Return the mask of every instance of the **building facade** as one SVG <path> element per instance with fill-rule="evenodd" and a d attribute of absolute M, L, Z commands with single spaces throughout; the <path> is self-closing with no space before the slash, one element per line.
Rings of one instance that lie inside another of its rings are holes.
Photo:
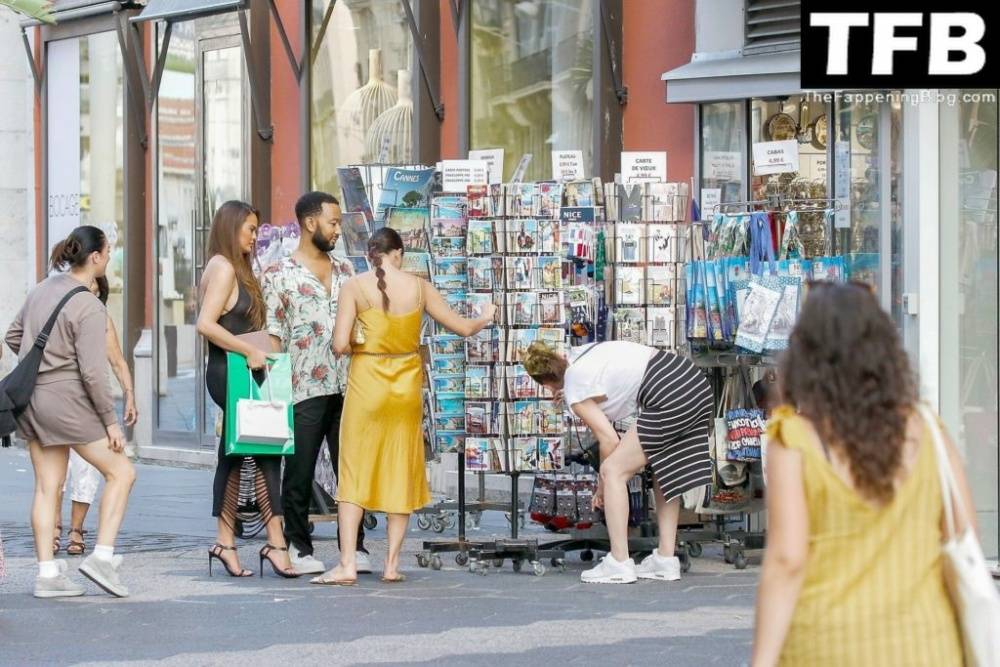
<path fill-rule="evenodd" d="M 58 26 L 21 25 L 29 35 L 39 91 L 34 104 L 35 226 L 30 264 L 40 278 L 47 248 L 75 224 L 98 224 L 115 240 L 110 309 L 135 371 L 142 418 L 132 437 L 144 457 L 202 461 L 214 456 L 215 413 L 203 382 L 204 346 L 194 328 L 207 232 L 215 206 L 231 197 L 252 201 L 269 224 L 288 223 L 298 194 L 314 187 L 338 193 L 337 167 L 359 162 L 427 163 L 466 156 L 469 149 L 504 148 L 506 179 L 523 154 L 532 154 L 525 178 L 547 178 L 551 149 L 582 149 L 591 175 L 614 178 L 622 150 L 666 150 L 670 181 L 692 181 L 701 201 L 749 201 L 777 194 L 826 202 L 837 211 L 829 226 L 815 219 L 813 241 L 850 258 L 852 276 L 872 283 L 898 325 L 919 371 L 922 393 L 942 414 L 966 455 L 987 554 L 997 557 L 998 448 L 996 183 L 997 179 L 997 91 L 886 91 L 881 95 L 815 94 L 798 87 L 799 3 L 740 0 L 278 0 L 158 0 L 116 2 L 56 0 Z M 800 143 L 798 173 L 757 177 L 752 170 L 752 146 L 765 140 L 795 138 Z"/>
<path fill-rule="evenodd" d="M 799 87 L 799 2 L 773 3 L 762 0 L 696 0 L 695 51 L 689 63 L 662 73 L 667 103 L 692 110 L 697 141 L 695 155 L 696 190 L 720 202 L 761 201 L 772 195 L 817 200 L 817 208 L 836 208 L 829 225 L 821 212 L 802 215 L 803 231 L 812 225 L 809 240 L 847 257 L 850 277 L 873 285 L 900 330 L 918 373 L 922 397 L 938 409 L 965 456 L 987 557 L 998 558 L 998 291 L 997 254 L 998 90 L 923 90 L 810 92 Z M 754 143 L 798 139 L 799 172 L 757 177 L 752 167 Z"/>

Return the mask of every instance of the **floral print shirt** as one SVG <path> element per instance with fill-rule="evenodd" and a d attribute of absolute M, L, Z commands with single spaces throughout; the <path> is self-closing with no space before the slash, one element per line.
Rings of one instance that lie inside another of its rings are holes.
<path fill-rule="evenodd" d="M 267 309 L 267 329 L 269 334 L 280 339 L 284 350 L 290 355 L 292 367 L 292 386 L 294 403 L 321 396 L 344 393 L 349 362 L 346 356 L 337 359 L 332 350 L 333 333 L 340 287 L 355 273 L 349 261 L 332 255 L 333 269 L 330 293 L 315 275 L 291 256 L 286 257 L 266 268 L 262 275 L 262 287 Z"/>

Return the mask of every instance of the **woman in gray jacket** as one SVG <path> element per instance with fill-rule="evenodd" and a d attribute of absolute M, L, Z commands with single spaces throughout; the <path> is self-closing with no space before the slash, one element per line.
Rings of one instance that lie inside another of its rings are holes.
<path fill-rule="evenodd" d="M 123 452 L 125 441 L 115 410 L 107 377 L 106 332 L 107 312 L 97 297 L 88 291 L 75 294 L 61 310 L 47 343 L 30 405 L 17 419 L 19 435 L 27 442 L 35 474 L 35 493 L 31 518 L 40 570 L 35 586 L 35 597 L 50 598 L 83 595 L 84 589 L 68 579 L 54 558 L 52 537 L 58 512 L 57 499 L 65 477 L 70 447 L 100 472 L 107 482 L 101 504 L 97 544 L 93 554 L 80 564 L 80 572 L 113 596 L 122 597 L 129 595 L 118 576 L 119 559 L 114 559 L 114 545 L 135 477 L 134 468 Z M 104 233 L 94 226 L 79 226 L 52 250 L 51 264 L 69 266 L 68 272 L 51 276 L 33 288 L 6 335 L 6 344 L 23 359 L 59 301 L 76 287 L 88 287 L 96 278 L 105 274 L 111 251 Z"/>

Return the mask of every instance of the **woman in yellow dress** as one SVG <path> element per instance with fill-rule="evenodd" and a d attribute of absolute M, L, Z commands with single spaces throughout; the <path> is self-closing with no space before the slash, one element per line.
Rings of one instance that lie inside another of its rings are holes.
<path fill-rule="evenodd" d="M 422 318 L 425 312 L 447 329 L 463 337 L 472 336 L 491 324 L 497 308 L 490 303 L 478 319 L 465 319 L 451 310 L 439 292 L 429 283 L 401 270 L 404 248 L 398 232 L 385 227 L 374 233 L 369 243 L 369 259 L 375 270 L 353 278 L 341 287 L 333 343 L 335 353 L 352 355 L 341 425 L 339 471 L 337 496 L 341 559 L 339 565 L 316 579 L 314 583 L 348 585 L 356 583 L 356 534 L 365 510 L 383 512 L 388 516 L 388 550 L 382 580 L 391 583 L 405 580 L 399 569 L 400 553 L 410 514 L 431 501 L 425 471 L 422 420 L 423 367 L 419 349 Z"/>
<path fill-rule="evenodd" d="M 775 410 L 768 425 L 768 542 L 758 594 L 752 665 L 866 666 L 923 665 L 942 667 L 963 664 L 958 625 L 946 589 L 942 569 L 943 509 L 932 433 L 916 409 L 917 389 L 894 324 L 866 285 L 819 283 L 811 286 L 780 370 L 781 397 L 788 404 Z M 947 445 L 964 507 L 973 506 L 958 452 L 950 441 Z"/>

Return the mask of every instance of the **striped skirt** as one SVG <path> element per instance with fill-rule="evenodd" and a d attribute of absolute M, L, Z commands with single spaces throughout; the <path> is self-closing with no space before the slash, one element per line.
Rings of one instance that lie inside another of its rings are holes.
<path fill-rule="evenodd" d="M 711 462 L 709 452 L 709 432 L 713 408 L 713 393 L 709 381 L 689 359 L 673 354 L 660 351 L 650 359 L 638 393 L 639 416 L 637 422 L 638 437 L 658 485 L 667 501 L 677 497 L 691 489 L 709 484 L 711 480 Z"/>

